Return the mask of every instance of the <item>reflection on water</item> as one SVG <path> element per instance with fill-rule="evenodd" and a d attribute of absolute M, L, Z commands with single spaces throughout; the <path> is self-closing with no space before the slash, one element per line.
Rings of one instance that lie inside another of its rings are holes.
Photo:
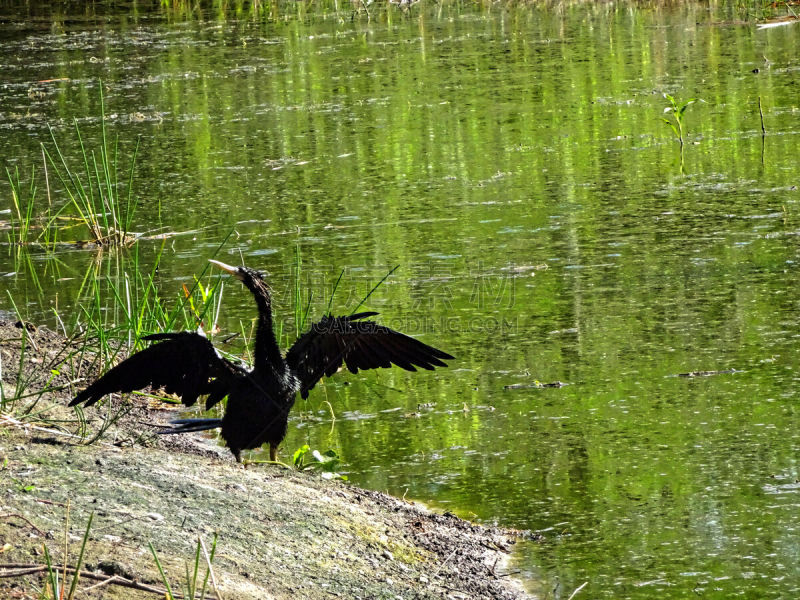
<path fill-rule="evenodd" d="M 25 314 L 54 324 L 82 318 L 77 306 L 92 302 L 85 282 L 99 278 L 102 292 L 136 267 L 147 274 L 161 251 L 158 281 L 164 299 L 177 298 L 229 234 L 220 259 L 265 268 L 274 287 L 283 345 L 293 339 L 295 280 L 314 317 L 322 315 L 341 272 L 333 311 L 348 313 L 393 266 L 401 267 L 366 303 L 387 323 L 457 355 L 450 369 L 432 374 L 394 371 L 336 376 L 298 403 L 284 452 L 305 444 L 341 453 L 353 483 L 429 502 L 473 519 L 542 533 L 543 542 L 524 542 L 515 562 L 543 597 L 566 598 L 585 581 L 584 597 L 797 597 L 797 334 L 798 194 L 796 183 L 797 96 L 793 81 L 796 47 L 790 28 L 760 32 L 726 24 L 699 5 L 641 10 L 617 5 L 550 12 L 534 9 L 495 11 L 441 5 L 401 16 L 390 7 L 368 21 L 324 18 L 170 22 L 149 14 L 98 25 L 77 21 L 46 28 L 18 23 L 3 41 L 7 78 L 0 92 L 3 161 L 26 175 L 36 165 L 40 202 L 66 202 L 57 180 L 46 195 L 40 148 L 52 125 L 67 156 L 78 157 L 72 122 L 77 118 L 88 145 L 99 139 L 99 85 L 105 89 L 107 125 L 125 159 L 142 136 L 133 185 L 140 202 L 133 229 L 174 232 L 164 240 L 143 240 L 132 250 L 101 254 L 64 245 L 53 249 L 2 247 L 0 282 Z M 671 131 L 661 122 L 665 93 L 703 100 L 687 109 L 683 169 Z M 246 330 L 254 311 L 245 290 L 225 287 L 223 331 Z M 763 148 L 756 103 L 761 97 L 768 133 Z M 710 376 L 676 377 L 682 373 L 732 370 Z M 7 212 L 0 212 L 0 235 L 8 231 Z"/>

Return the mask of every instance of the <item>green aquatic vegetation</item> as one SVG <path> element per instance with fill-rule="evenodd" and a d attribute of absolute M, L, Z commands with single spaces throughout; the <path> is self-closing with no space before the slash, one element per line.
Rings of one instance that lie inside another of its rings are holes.
<path fill-rule="evenodd" d="M 19 167 L 14 167 L 13 171 L 6 167 L 6 176 L 10 186 L 11 197 L 10 242 L 19 245 L 35 243 L 49 246 L 63 240 L 65 230 L 77 226 L 84 227 L 89 239 L 71 239 L 70 242 L 91 243 L 102 247 L 130 245 L 137 240 L 131 229 L 138 202 L 133 194 L 133 178 L 139 146 L 138 138 L 132 152 L 128 169 L 124 172 L 120 165 L 122 155 L 119 136 L 110 141 L 107 135 L 105 109 L 101 88 L 100 97 L 100 144 L 96 149 L 90 149 L 84 141 L 84 135 L 75 119 L 74 124 L 75 138 L 79 151 L 79 167 L 75 168 L 60 144 L 52 127 L 49 128 L 50 140 L 40 144 L 43 160 L 44 186 L 48 204 L 37 212 L 36 201 L 38 188 L 37 169 L 32 168 L 28 182 L 23 182 Z M 54 203 L 50 182 L 51 171 L 67 196 L 67 202 L 59 206 Z M 38 234 L 33 238 L 33 230 L 38 230 Z"/>
<path fill-rule="evenodd" d="M 791 12 L 791 9 L 787 3 L 781 2 L 774 2 L 770 0 L 757 0 L 753 1 L 735 0 L 731 4 L 733 5 L 739 18 L 751 21 L 758 21 L 775 16 L 776 10 L 782 6 L 786 6 Z"/>
<path fill-rule="evenodd" d="M 113 362 L 122 348 L 133 350 L 143 347 L 142 337 L 150 334 L 185 329 L 193 330 L 200 327 L 212 333 L 220 314 L 224 282 L 221 278 L 209 284 L 202 283 L 209 267 L 204 268 L 199 276 L 194 276 L 192 285 L 183 284 L 171 298 L 162 294 L 158 281 L 158 271 L 164 247 L 162 246 L 148 270 L 140 262 L 139 252 L 135 249 L 129 262 L 122 261 L 113 277 L 109 275 L 101 276 L 98 265 L 86 274 L 81 291 L 82 300 L 81 307 L 82 313 L 74 327 L 85 332 L 85 336 L 97 341 L 98 351 L 106 358 L 105 363 Z"/>
<path fill-rule="evenodd" d="M 34 173 L 31 174 L 30 181 L 27 185 L 23 185 L 20 177 L 19 168 L 15 167 L 13 173 L 6 167 L 6 173 L 11 189 L 11 202 L 12 206 L 11 217 L 11 227 L 12 237 L 9 242 L 22 245 L 28 243 L 28 238 L 34 218 L 34 202 L 37 188 L 35 182 Z"/>
<path fill-rule="evenodd" d="M 313 290 L 309 292 L 308 298 L 304 308 L 302 300 L 301 281 L 302 262 L 299 245 L 295 245 L 295 252 L 294 276 L 293 281 L 294 303 L 294 322 L 296 334 L 299 336 L 304 327 L 308 317 L 313 297 Z"/>
<path fill-rule="evenodd" d="M 87 148 L 80 127 L 75 119 L 74 126 L 82 164 L 80 169 L 72 169 L 59 144 L 54 131 L 50 127 L 50 136 L 52 143 L 52 152 L 42 143 L 42 149 L 48 163 L 61 183 L 69 199 L 69 203 L 50 217 L 48 228 L 63 218 L 62 214 L 67 206 L 73 207 L 77 214 L 78 222 L 89 230 L 90 242 L 103 246 L 122 246 L 132 244 L 137 239 L 130 231 L 138 202 L 134 199 L 132 182 L 139 145 L 138 138 L 131 157 L 125 185 L 120 181 L 120 159 L 119 136 L 115 137 L 113 144 L 109 142 L 106 131 L 104 103 L 101 86 L 100 96 L 101 112 L 100 116 L 101 130 L 101 143 L 97 150 Z"/>
<path fill-rule="evenodd" d="M 685 112 L 689 105 L 697 101 L 697 98 L 692 98 L 682 103 L 677 102 L 674 97 L 668 94 L 664 93 L 664 98 L 670 103 L 664 110 L 664 114 L 671 113 L 672 119 L 662 117 L 663 122 L 667 124 L 672 129 L 682 148 L 684 144 L 684 127 L 683 125 Z"/>

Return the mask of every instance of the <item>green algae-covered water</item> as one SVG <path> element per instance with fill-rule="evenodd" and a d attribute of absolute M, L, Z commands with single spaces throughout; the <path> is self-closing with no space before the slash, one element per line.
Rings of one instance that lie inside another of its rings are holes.
<path fill-rule="evenodd" d="M 800 104 L 797 83 L 798 26 L 758 30 L 734 12 L 691 3 L 681 6 L 585 5 L 556 9 L 484 7 L 451 3 L 372 7 L 370 15 L 292 9 L 237 14 L 127 12 L 123 15 L 20 12 L 7 5 L 0 20 L 3 77 L 0 86 L 0 160 L 25 181 L 35 167 L 38 203 L 64 204 L 63 186 L 49 172 L 51 195 L 45 192 L 41 144 L 52 150 L 51 128 L 65 155 L 79 162 L 75 119 L 88 147 L 98 147 L 101 85 L 109 140 L 118 137 L 121 173 L 139 143 L 132 185 L 138 204 L 132 229 L 167 239 L 142 239 L 133 250 L 101 252 L 67 245 L 49 249 L 8 245 L 11 196 L 7 183 L 0 188 L 2 310 L 18 309 L 38 322 L 72 322 L 87 301 L 85 278 L 117 282 L 135 263 L 147 274 L 161 251 L 157 281 L 164 297 L 177 297 L 230 233 L 217 258 L 267 270 L 274 288 L 285 339 L 293 338 L 295 280 L 314 317 L 321 317 L 340 272 L 333 310 L 348 313 L 393 266 L 400 267 L 366 302 L 386 323 L 457 355 L 448 370 L 413 375 L 398 370 L 338 376 L 298 403 L 283 453 L 305 444 L 339 452 L 352 483 L 424 501 L 478 521 L 540 532 L 544 541 L 522 543 L 514 564 L 534 592 L 545 598 L 565 598 L 586 582 L 577 598 L 792 598 L 800 586 L 798 558 L 798 365 L 800 361 L 798 282 Z M 255 312 L 246 291 L 226 285 L 220 327 L 236 332 Z M 665 123 L 666 92 L 680 102 L 696 98 L 684 114 L 684 152 Z M 86 234 L 66 222 L 59 237 L 68 242 Z"/>

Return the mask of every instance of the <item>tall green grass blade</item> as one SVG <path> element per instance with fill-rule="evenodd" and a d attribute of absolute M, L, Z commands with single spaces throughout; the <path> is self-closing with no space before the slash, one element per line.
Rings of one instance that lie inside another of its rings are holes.
<path fill-rule="evenodd" d="M 126 211 L 123 234 L 126 238 L 132 225 L 134 215 L 137 207 L 137 203 L 133 201 L 133 177 L 141 139 L 141 136 L 137 136 L 136 144 L 131 161 L 131 167 L 129 171 L 128 184 L 128 192 L 126 204 Z"/>
<path fill-rule="evenodd" d="M 98 190 L 98 203 L 93 205 L 96 213 L 99 213 L 103 220 L 101 231 L 106 233 L 106 235 L 96 235 L 94 239 L 99 240 L 109 237 L 115 229 L 116 231 L 113 206 L 113 197 L 109 198 L 108 196 L 103 194 L 103 185 L 94 151 L 91 151 L 91 160 L 94 176 L 94 180 L 97 184 Z M 101 147 L 101 164 L 105 159 L 105 154 Z M 90 185 L 92 185 L 91 174 L 89 178 Z M 112 221 L 108 222 L 110 214 Z M 106 168 L 103 168 L 104 173 Z"/>
<path fill-rule="evenodd" d="M 34 211 L 35 197 L 37 189 L 35 183 L 35 168 L 32 169 L 31 176 L 30 185 L 27 191 L 27 198 L 23 200 L 23 187 L 19 172 L 19 168 L 15 167 L 13 175 L 11 171 L 6 167 L 6 173 L 11 189 L 11 202 L 13 209 L 11 212 L 11 235 L 13 236 L 12 243 L 22 245 L 28 243 L 28 238 L 34 217 Z"/>
<path fill-rule="evenodd" d="M 94 515 L 93 511 L 89 517 L 81 546 L 75 568 L 75 573 L 73 577 L 67 598 L 67 600 L 72 600 L 77 589 L 78 581 L 80 577 L 80 570 L 82 565 L 90 530 Z"/>
<path fill-rule="evenodd" d="M 80 198 L 83 200 L 85 210 L 90 219 L 88 223 L 92 232 L 94 239 L 98 240 L 102 238 L 102 230 L 98 220 L 98 214 L 102 212 L 98 207 L 94 195 L 94 184 L 91 177 L 91 173 L 89 155 L 86 150 L 77 120 L 75 119 L 74 124 L 83 160 L 88 192 L 83 183 L 76 176 L 75 180 L 78 185 L 76 189 Z M 104 115 L 101 120 L 104 121 Z"/>
<path fill-rule="evenodd" d="M 335 283 L 329 299 L 327 307 L 325 312 L 326 316 L 331 314 L 331 309 L 335 294 L 337 290 L 345 271 L 342 269 Z"/>
<path fill-rule="evenodd" d="M 201 549 L 201 545 L 198 539 L 194 559 L 193 573 L 189 574 L 189 566 L 187 562 L 186 567 L 187 593 L 186 596 L 189 598 L 195 598 L 196 584 L 199 571 Z"/>
<path fill-rule="evenodd" d="M 175 600 L 173 593 L 166 575 L 152 542 L 148 542 L 149 547 L 153 556 L 162 580 L 165 586 L 166 590 L 166 596 L 168 600 Z"/>
<path fill-rule="evenodd" d="M 301 324 L 302 316 L 300 283 L 301 271 L 301 262 L 300 249 L 298 243 L 295 247 L 294 284 L 294 321 L 296 334 L 299 335 L 301 330 Z"/>
<path fill-rule="evenodd" d="M 247 357 L 247 362 L 251 364 L 253 363 L 253 358 L 251 349 L 251 345 L 248 340 L 248 336 L 243 322 L 240 321 L 240 325 L 244 347 Z M 283 323 L 280 323 L 280 329 L 278 333 L 278 340 L 282 335 L 282 327 Z"/>
<path fill-rule="evenodd" d="M 396 265 L 375 285 L 350 313 L 351 315 L 355 313 L 366 301 L 384 282 L 390 276 L 398 269 L 400 265 Z"/>
<path fill-rule="evenodd" d="M 297 331 L 298 337 L 301 332 L 305 327 L 306 322 L 307 322 L 310 311 L 313 298 L 313 290 L 309 294 L 308 300 L 306 304 L 305 310 L 302 312 L 302 316 L 299 329 Z"/>
<path fill-rule="evenodd" d="M 208 560 L 209 566 L 214 558 L 217 545 L 218 537 L 218 533 L 215 531 L 214 535 L 211 549 L 209 553 Z M 210 566 L 206 571 L 199 597 L 199 598 L 203 599 L 205 596 L 205 592 L 207 588 L 208 581 L 210 577 L 211 573 Z M 200 545 L 200 542 L 197 543 Z"/>
<path fill-rule="evenodd" d="M 43 551 L 47 568 L 48 580 L 52 589 L 53 595 L 53 599 L 56 600 L 60 598 L 58 570 L 53 568 L 52 561 L 47 545 L 43 543 Z"/>
<path fill-rule="evenodd" d="M 99 90 L 101 113 L 101 145 L 100 149 L 101 157 L 101 162 L 104 178 L 104 182 L 106 190 L 104 201 L 105 214 L 110 214 L 112 218 L 112 225 L 114 232 L 118 231 L 119 227 L 118 221 L 116 213 L 118 209 L 114 200 L 116 185 L 118 137 L 115 142 L 114 165 L 114 179 L 113 183 L 110 167 L 111 165 L 108 153 L 108 146 L 106 133 L 105 110 L 102 79 L 99 83 Z M 98 174 L 96 176 L 99 188 L 101 180 Z M 101 190 L 100 192 L 101 199 L 103 196 Z M 106 232 L 110 231 L 107 225 Z"/>

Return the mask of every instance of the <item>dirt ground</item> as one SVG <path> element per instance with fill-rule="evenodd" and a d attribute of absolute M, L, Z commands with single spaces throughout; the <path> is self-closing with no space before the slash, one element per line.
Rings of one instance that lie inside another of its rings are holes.
<path fill-rule="evenodd" d="M 217 540 L 207 598 L 243 599 L 519 599 L 528 598 L 514 579 L 508 557 L 520 533 L 478 526 L 447 513 L 437 514 L 420 505 L 309 474 L 272 465 L 240 466 L 225 449 L 211 445 L 199 435 L 154 436 L 152 426 L 169 420 L 174 414 L 163 404 L 137 397 L 114 399 L 103 407 L 86 410 L 84 423 L 65 404 L 97 369 L 94 355 L 48 329 L 31 327 L 27 335 L 11 322 L 0 322 L 0 379 L 6 400 L 0 420 L 0 598 L 40 598 L 47 583 L 44 571 L 33 571 L 50 557 L 54 564 L 75 567 L 88 521 L 92 518 L 76 598 L 164 598 L 164 585 L 148 544 L 156 550 L 176 599 L 191 580 L 199 538 L 209 550 L 216 534 Z M 110 416 L 123 415 L 105 431 Z M 206 561 L 201 559 L 200 581 L 205 574 Z M 100 440 L 86 443 L 101 431 Z M 73 576 L 66 575 L 67 590 Z"/>

